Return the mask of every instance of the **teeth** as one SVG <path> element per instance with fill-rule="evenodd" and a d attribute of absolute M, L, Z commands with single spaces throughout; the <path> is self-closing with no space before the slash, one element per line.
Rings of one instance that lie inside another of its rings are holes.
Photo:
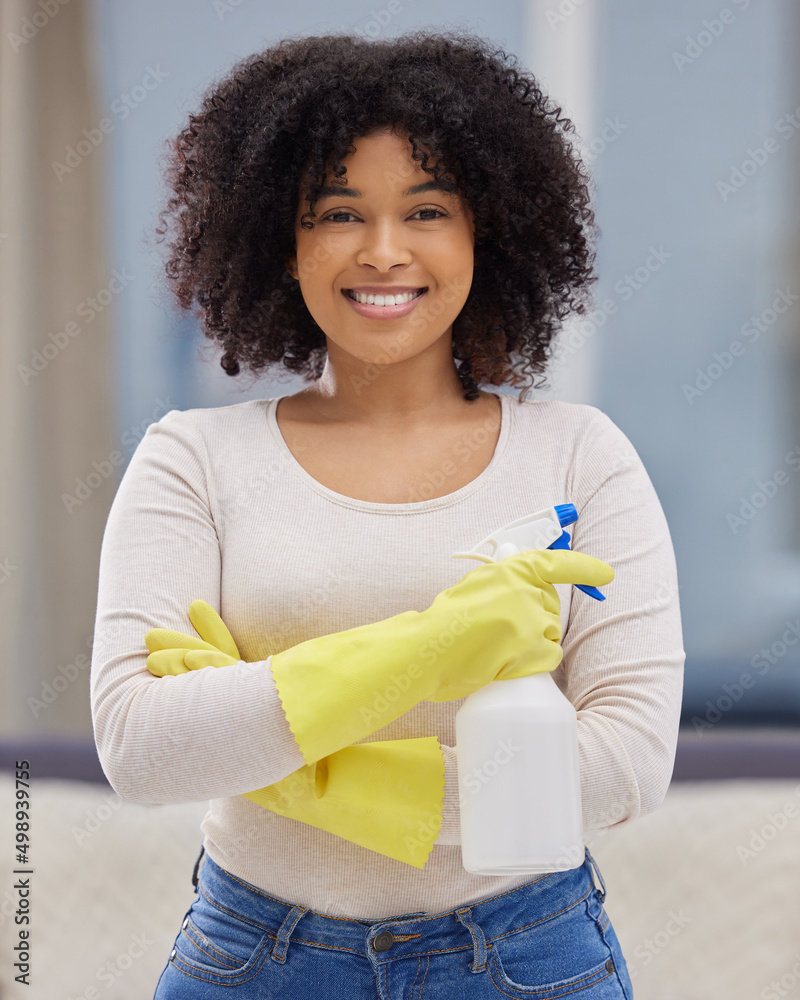
<path fill-rule="evenodd" d="M 373 304 L 381 306 L 393 306 L 408 302 L 420 295 L 422 291 L 421 289 L 415 292 L 392 295 L 378 295 L 371 293 L 361 293 L 350 290 L 348 292 L 349 296 L 359 302 L 365 304 Z"/>

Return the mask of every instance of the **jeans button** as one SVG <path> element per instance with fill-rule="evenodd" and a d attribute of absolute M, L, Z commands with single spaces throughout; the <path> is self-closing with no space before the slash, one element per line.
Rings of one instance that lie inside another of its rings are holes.
<path fill-rule="evenodd" d="M 182 929 L 185 929 L 188 923 L 188 917 L 186 917 L 183 922 L 182 925 Z"/>
<path fill-rule="evenodd" d="M 376 952 L 384 952 L 389 950 L 392 946 L 394 942 L 393 934 L 390 931 L 386 930 L 379 933 L 375 938 L 373 942 L 373 947 Z"/>
<path fill-rule="evenodd" d="M 170 960 L 174 958 L 176 954 L 176 950 L 177 949 L 173 948 L 169 956 Z"/>
<path fill-rule="evenodd" d="M 612 972 L 616 969 L 613 960 L 614 959 L 608 959 L 605 965 L 605 967 L 608 972 Z"/>

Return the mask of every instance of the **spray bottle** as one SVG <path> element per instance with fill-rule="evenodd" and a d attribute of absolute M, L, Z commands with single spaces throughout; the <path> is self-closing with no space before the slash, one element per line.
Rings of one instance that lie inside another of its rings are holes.
<path fill-rule="evenodd" d="M 459 778 L 462 860 L 465 871 L 480 875 L 543 873 L 577 868 L 585 861 L 576 711 L 557 686 L 549 671 L 514 679 L 492 682 L 467 697 L 455 720 Z M 523 517 L 495 531 L 468 552 L 453 553 L 453 557 L 495 562 L 526 549 L 569 548 L 570 535 L 562 528 L 578 519 L 574 504 L 563 504 Z M 597 600 L 606 600 L 597 588 L 577 584 L 578 588 Z M 475 551 L 487 544 L 493 546 L 490 556 Z"/>

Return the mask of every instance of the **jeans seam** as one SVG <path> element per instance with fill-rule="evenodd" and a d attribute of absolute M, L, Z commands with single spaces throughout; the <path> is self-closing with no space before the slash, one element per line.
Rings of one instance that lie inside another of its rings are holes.
<path fill-rule="evenodd" d="M 195 947 L 213 961 L 219 962 L 221 964 L 228 964 L 232 971 L 242 966 L 242 962 L 236 960 L 210 943 L 206 946 L 203 942 L 196 939 L 193 935 L 188 933 L 189 929 L 195 930 L 193 923 L 190 920 L 186 928 L 181 928 L 181 934 L 185 936 Z M 207 950 L 209 947 L 211 951 Z"/>
<path fill-rule="evenodd" d="M 489 939 L 492 942 L 502 939 L 516 933 L 523 931 L 561 915 L 571 909 L 587 900 L 593 890 L 589 890 L 586 894 L 560 910 L 554 912 L 531 923 L 518 927 Z"/>
<path fill-rule="evenodd" d="M 552 988 L 542 987 L 539 991 L 540 995 L 548 991 L 551 995 L 547 1000 L 557 1000 L 557 998 L 563 997 L 587 988 L 586 982 L 582 985 L 576 984 L 576 988 L 563 993 L 557 994 L 552 994 Z M 513 996 L 501 987 L 503 984 L 497 982 L 490 967 L 489 973 L 492 983 L 497 990 L 505 995 L 505 996 Z M 610 977 L 610 972 L 606 975 L 588 985 L 593 986 L 601 982 Z M 536 994 L 532 992 L 528 995 L 534 1000 L 536 1000 Z M 627 996 L 623 987 L 623 995 Z"/>

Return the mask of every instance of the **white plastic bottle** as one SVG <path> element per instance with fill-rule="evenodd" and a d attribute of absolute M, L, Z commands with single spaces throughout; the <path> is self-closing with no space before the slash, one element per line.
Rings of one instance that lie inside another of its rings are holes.
<path fill-rule="evenodd" d="M 577 868 L 585 861 L 576 711 L 547 671 L 516 679 L 492 682 L 466 698 L 455 720 L 460 794 L 462 861 L 465 871 L 480 875 L 543 873 Z M 453 555 L 492 563 L 527 548 L 569 548 L 569 536 L 562 527 L 578 519 L 573 504 L 562 504 L 528 516 L 499 529 L 476 546 L 493 545 L 490 557 L 473 551 Z M 579 587 L 600 601 L 605 598 L 595 587 Z"/>

